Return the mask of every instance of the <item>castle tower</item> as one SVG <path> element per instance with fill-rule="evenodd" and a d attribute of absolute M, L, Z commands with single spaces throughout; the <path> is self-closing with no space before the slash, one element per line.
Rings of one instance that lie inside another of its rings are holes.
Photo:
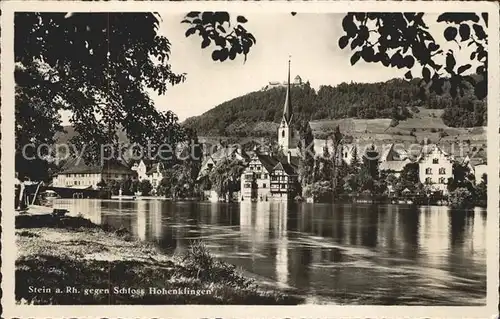
<path fill-rule="evenodd" d="M 288 72 L 288 77 L 284 107 L 282 120 L 278 130 L 278 144 L 286 155 L 292 147 L 293 131 L 292 119 L 293 121 L 293 113 L 291 101 L 290 86 L 290 65 L 291 61 L 289 59 Z"/>

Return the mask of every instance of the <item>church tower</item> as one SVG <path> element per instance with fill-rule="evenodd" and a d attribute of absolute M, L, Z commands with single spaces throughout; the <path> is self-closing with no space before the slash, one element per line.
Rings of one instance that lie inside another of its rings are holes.
<path fill-rule="evenodd" d="M 292 145 L 292 140 L 294 136 L 292 120 L 293 120 L 293 113 L 291 100 L 290 87 L 290 65 L 291 61 L 289 59 L 288 70 L 288 78 L 286 91 L 286 95 L 284 104 L 283 115 L 281 123 L 278 130 L 278 144 L 282 149 L 285 154 L 288 154 L 289 150 L 294 147 Z"/>

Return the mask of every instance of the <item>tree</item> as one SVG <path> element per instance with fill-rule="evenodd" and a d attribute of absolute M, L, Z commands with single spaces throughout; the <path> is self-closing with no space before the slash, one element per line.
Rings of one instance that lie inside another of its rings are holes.
<path fill-rule="evenodd" d="M 219 197 L 226 197 L 231 198 L 233 193 L 240 190 L 240 182 L 241 176 L 245 168 L 244 163 L 240 161 L 227 159 L 223 159 L 217 163 L 210 173 L 210 180 L 212 185 L 214 189 L 217 193 Z"/>
<path fill-rule="evenodd" d="M 487 203 L 487 175 L 483 173 L 481 181 L 476 187 L 477 201 L 480 203 L 484 205 Z"/>
<path fill-rule="evenodd" d="M 488 60 L 487 48 L 488 44 L 488 38 L 485 28 L 488 24 L 488 13 L 477 14 L 473 13 L 443 13 L 438 16 L 437 23 L 445 22 L 448 26 L 443 33 L 445 41 L 457 43 L 457 49 L 444 52 L 435 40 L 437 36 L 430 33 L 424 18 L 424 13 L 356 13 L 347 13 L 343 20 L 342 25 L 345 34 L 340 37 L 338 44 L 342 50 L 350 44 L 350 49 L 355 50 L 351 58 L 352 66 L 361 59 L 369 63 L 380 63 L 387 67 L 405 68 L 411 70 L 416 63 L 420 64 L 423 85 L 427 85 L 431 91 L 441 94 L 446 81 L 450 86 L 449 92 L 452 96 L 463 95 L 467 83 L 474 86 L 476 96 L 481 100 L 487 96 Z M 472 47 L 473 51 L 470 56 L 470 63 L 458 66 L 455 56 L 463 46 Z M 478 76 L 473 77 L 465 73 L 472 68 L 473 63 L 478 65 L 475 71 Z M 412 80 L 412 71 L 408 71 L 404 77 Z"/>
<path fill-rule="evenodd" d="M 464 188 L 468 189 L 472 193 L 474 193 L 475 178 L 471 171 L 469 166 L 465 163 L 454 162 L 452 168 L 452 177 L 449 179 L 447 187 L 449 192 L 451 192 L 458 188 Z"/>
<path fill-rule="evenodd" d="M 300 154 L 299 171 L 299 176 L 301 183 L 303 187 L 311 183 L 314 178 L 315 158 L 314 141 L 314 137 L 309 122 L 305 121 L 301 123 L 299 132 L 300 136 L 300 140 L 298 146 Z"/>
<path fill-rule="evenodd" d="M 44 143 L 52 144 L 55 132 L 61 131 L 59 111 L 64 110 L 72 112 L 70 122 L 78 134 L 72 141 L 79 151 L 85 145 L 84 159 L 87 163 L 98 164 L 103 145 L 113 144 L 113 147 L 105 147 L 105 156 L 117 157 L 118 145 L 117 132 L 124 131 L 131 143 L 159 145 L 168 142 L 173 146 L 184 139 L 183 131 L 177 123 L 177 117 L 171 112 L 160 112 L 156 110 L 147 90 L 152 90 L 161 95 L 166 93 L 168 86 L 181 83 L 186 75 L 174 73 L 169 63 L 170 41 L 158 33 L 160 18 L 156 13 L 56 13 L 22 12 L 14 15 L 15 30 L 14 41 L 16 96 L 16 153 L 20 154 L 27 141 L 36 147 Z M 253 37 L 241 27 L 243 19 L 239 16 L 233 30 L 228 25 L 224 43 L 218 35 L 225 28 L 218 24 L 216 29 L 210 31 L 210 21 L 224 23 L 227 13 L 199 13 L 202 18 L 200 22 L 209 32 L 208 37 L 214 39 L 216 45 L 224 49 L 225 44 L 231 42 L 230 56 L 248 53 L 248 39 Z M 24 156 L 17 156 L 16 167 L 28 167 Z M 185 21 L 199 28 L 199 20 Z M 195 32 L 192 28 L 186 33 L 187 37 Z M 205 39 L 206 35 L 200 28 L 199 33 Z M 194 18 L 195 14 L 189 13 L 187 19 Z M 43 160 L 51 153 L 47 150 Z"/>
<path fill-rule="evenodd" d="M 411 185 L 411 184 L 415 185 L 415 184 L 419 183 L 419 164 L 415 162 L 411 163 L 408 163 L 403 169 L 400 175 L 400 180 L 406 182 Z"/>
<path fill-rule="evenodd" d="M 142 196 L 146 196 L 150 195 L 150 194 L 153 189 L 153 187 L 149 180 L 145 179 L 141 181 L 138 186 L 138 191 L 142 193 L 141 194 Z"/>
<path fill-rule="evenodd" d="M 213 42 L 216 46 L 211 55 L 213 60 L 222 62 L 228 59 L 234 60 L 237 55 L 243 54 L 245 62 L 251 47 L 256 43 L 255 37 L 245 29 L 244 24 L 248 21 L 245 17 L 240 15 L 236 17 L 236 21 L 231 21 L 230 16 L 228 12 L 193 12 L 187 14 L 182 23 L 190 24 L 190 28 L 186 31 L 186 38 L 197 32 L 202 39 L 201 48 L 208 48 Z"/>

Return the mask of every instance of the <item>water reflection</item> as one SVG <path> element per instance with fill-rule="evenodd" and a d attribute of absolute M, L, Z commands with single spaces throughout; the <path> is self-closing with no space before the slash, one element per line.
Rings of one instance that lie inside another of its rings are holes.
<path fill-rule="evenodd" d="M 53 203 L 57 207 L 69 209 L 72 214 L 80 213 L 90 218 L 93 222 L 128 228 L 137 239 L 155 243 L 169 253 L 183 253 L 193 240 L 202 239 L 215 255 L 281 287 L 293 287 L 299 293 L 316 300 L 352 303 L 390 304 L 484 304 L 486 292 L 486 217 L 484 210 L 478 208 L 473 211 L 450 210 L 446 207 L 418 207 L 399 205 L 345 205 L 278 203 L 267 202 L 232 204 L 182 202 L 176 203 L 158 200 L 120 201 L 76 200 L 63 199 Z"/>

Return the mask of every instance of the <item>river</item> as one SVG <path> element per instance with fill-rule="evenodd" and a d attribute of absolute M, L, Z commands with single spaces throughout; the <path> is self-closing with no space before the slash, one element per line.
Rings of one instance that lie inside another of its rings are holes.
<path fill-rule="evenodd" d="M 54 202 L 54 207 L 69 209 L 71 216 L 80 214 L 96 223 L 128 228 L 137 239 L 155 243 L 167 253 L 183 253 L 193 240 L 203 240 L 215 256 L 240 267 L 261 281 L 305 297 L 308 303 L 403 305 L 484 305 L 486 301 L 486 210 L 479 208 L 469 211 L 454 210 L 441 206 L 376 205 L 281 203 L 264 202 L 254 203 L 233 203 L 173 202 L 158 200 L 119 201 L 83 199 L 59 199 Z"/>

